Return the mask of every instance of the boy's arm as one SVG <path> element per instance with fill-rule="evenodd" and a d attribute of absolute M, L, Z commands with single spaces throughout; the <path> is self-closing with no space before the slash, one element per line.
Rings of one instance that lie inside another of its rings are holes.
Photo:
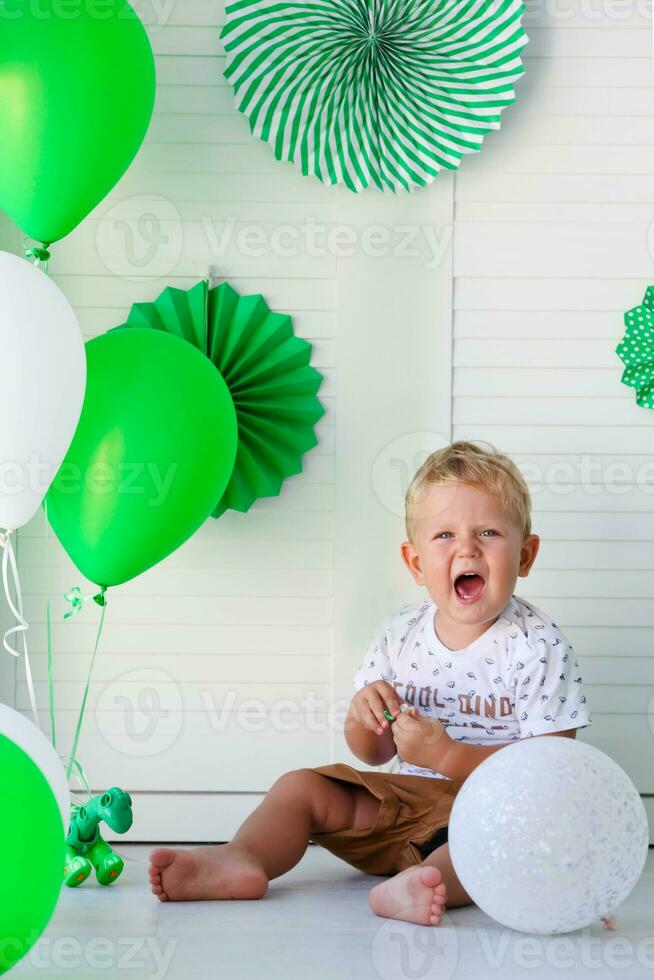
<path fill-rule="evenodd" d="M 379 766 L 389 762 L 396 754 L 397 750 L 388 721 L 384 722 L 384 729 L 382 734 L 376 734 L 358 720 L 358 708 L 353 697 L 344 726 L 346 742 L 351 752 L 368 765 Z"/>
<path fill-rule="evenodd" d="M 507 745 L 489 746 L 483 746 L 468 744 L 450 739 L 451 744 L 447 746 L 436 767 L 441 774 L 451 779 L 463 781 L 482 762 L 489 756 Z M 576 729 L 568 730 L 550 733 L 552 735 L 576 738 Z"/>

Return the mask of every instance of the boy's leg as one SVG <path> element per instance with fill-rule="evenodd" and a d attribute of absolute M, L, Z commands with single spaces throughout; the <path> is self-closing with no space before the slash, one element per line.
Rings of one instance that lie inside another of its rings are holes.
<path fill-rule="evenodd" d="M 451 861 L 448 843 L 437 848 L 420 864 L 404 870 L 373 888 L 369 895 L 370 906 L 377 915 L 428 925 L 439 925 L 444 909 L 474 904 L 472 900 L 459 881 Z"/>
<path fill-rule="evenodd" d="M 224 899 L 231 898 L 260 898 L 267 890 L 269 881 L 294 867 L 304 854 L 312 834 L 372 826 L 381 802 L 363 786 L 342 782 L 305 768 L 287 773 L 278 779 L 256 810 L 248 817 L 228 844 L 197 848 L 191 851 L 156 849 L 151 855 L 150 878 L 153 892 L 162 900 Z"/>
<path fill-rule="evenodd" d="M 306 769 L 301 769 L 285 774 L 276 782 L 260 805 L 243 823 L 229 845 L 233 849 L 239 849 L 249 854 L 262 866 L 269 880 L 278 877 L 296 865 L 305 853 L 312 834 L 372 826 L 381 802 L 363 786 L 343 782 Z"/>

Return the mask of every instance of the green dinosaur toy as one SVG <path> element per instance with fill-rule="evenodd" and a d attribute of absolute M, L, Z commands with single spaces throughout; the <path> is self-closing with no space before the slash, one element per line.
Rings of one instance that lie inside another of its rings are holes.
<path fill-rule="evenodd" d="M 133 818 L 131 796 L 116 786 L 101 795 L 94 797 L 82 806 L 73 806 L 71 821 L 66 841 L 64 875 L 64 883 L 70 887 L 77 887 L 87 879 L 94 867 L 97 880 L 102 886 L 112 884 L 120 875 L 124 867 L 124 861 L 101 836 L 98 827 L 103 820 L 115 833 L 123 834 L 131 828 Z"/>

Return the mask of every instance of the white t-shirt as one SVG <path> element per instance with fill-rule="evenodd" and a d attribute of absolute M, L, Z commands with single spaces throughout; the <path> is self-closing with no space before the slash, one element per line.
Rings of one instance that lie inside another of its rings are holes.
<path fill-rule="evenodd" d="M 573 648 L 548 616 L 532 604 L 514 595 L 493 625 L 481 636 L 465 648 L 453 652 L 440 642 L 434 628 L 435 604 L 430 600 L 404 607 L 384 620 L 369 647 L 354 680 L 356 691 L 371 681 L 384 679 L 394 687 L 402 699 L 417 707 L 420 713 L 439 720 L 452 739 L 482 745 L 501 745 L 522 738 L 583 727 L 591 723 L 590 710 Z M 446 778 L 436 771 L 411 765 L 399 757 L 401 774 Z"/>

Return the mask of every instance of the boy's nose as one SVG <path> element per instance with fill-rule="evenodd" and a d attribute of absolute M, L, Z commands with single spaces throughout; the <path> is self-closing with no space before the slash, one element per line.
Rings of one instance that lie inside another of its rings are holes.
<path fill-rule="evenodd" d="M 459 551 L 459 557 L 471 557 L 479 554 L 479 544 L 476 538 L 472 537 L 464 539 L 460 542 Z"/>

